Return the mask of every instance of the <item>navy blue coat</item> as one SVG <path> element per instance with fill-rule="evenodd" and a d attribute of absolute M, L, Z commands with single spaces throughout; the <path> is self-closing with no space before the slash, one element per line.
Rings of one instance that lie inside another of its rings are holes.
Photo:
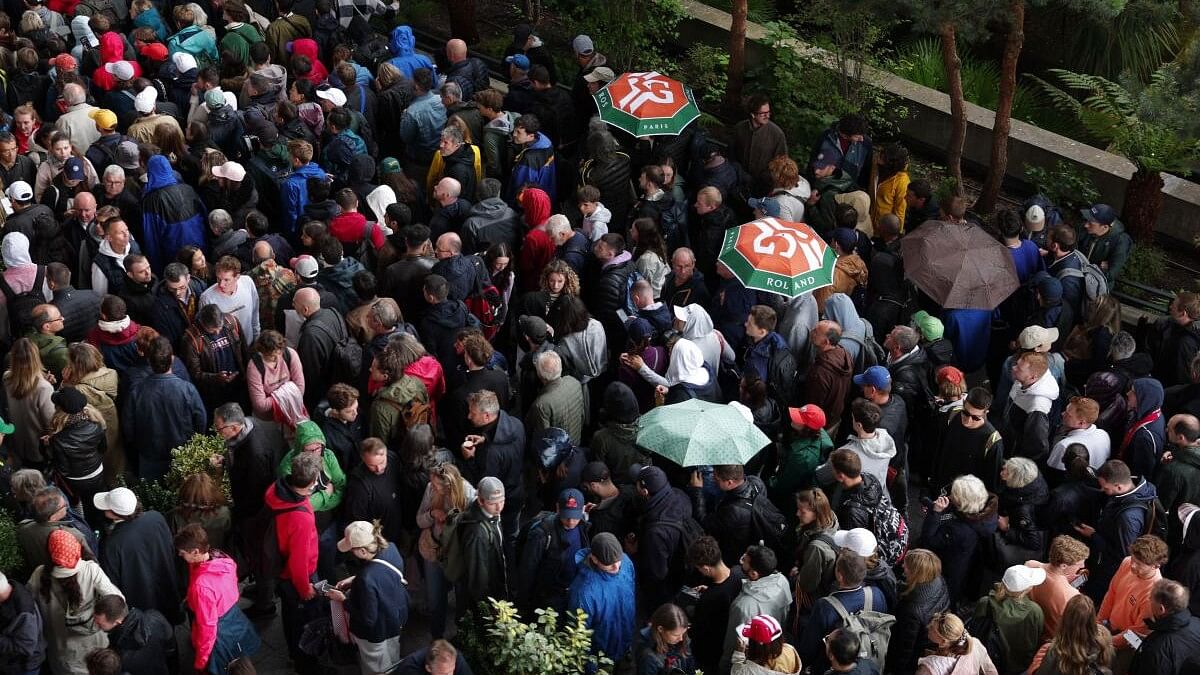
<path fill-rule="evenodd" d="M 160 478 L 166 473 L 171 461 L 171 450 L 184 444 L 193 434 L 207 432 L 207 419 L 205 407 L 194 385 L 170 373 L 149 375 L 132 387 L 122 413 L 121 427 L 130 430 L 126 437 L 139 461 L 139 476 L 151 480 Z"/>
<path fill-rule="evenodd" d="M 398 636 L 408 618 L 408 591 L 400 575 L 381 562 L 363 562 L 347 595 L 346 607 L 350 618 L 350 631 L 359 639 L 376 643 Z M 375 560 L 387 561 L 403 574 L 404 560 L 393 543 L 378 553 Z"/>
<path fill-rule="evenodd" d="M 194 245 L 203 249 L 206 242 L 206 225 L 207 210 L 195 191 L 189 186 L 179 181 L 166 158 L 160 154 L 149 159 L 147 172 L 148 180 L 143 192 L 142 207 L 143 248 L 154 270 L 160 273 L 167 263 L 172 261 L 178 250 L 185 245 Z"/>

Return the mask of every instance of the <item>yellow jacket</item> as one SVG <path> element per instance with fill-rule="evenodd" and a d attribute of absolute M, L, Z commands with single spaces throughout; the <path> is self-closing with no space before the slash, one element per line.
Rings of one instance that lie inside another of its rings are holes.
<path fill-rule="evenodd" d="M 878 182 L 873 199 L 871 211 L 872 222 L 877 228 L 881 218 L 886 214 L 893 213 L 899 218 L 901 226 L 901 232 L 903 232 L 907 204 L 905 198 L 911 178 L 906 170 L 902 170 L 885 179 Z"/>
<path fill-rule="evenodd" d="M 427 194 L 432 196 L 434 188 L 438 181 L 443 177 L 444 165 L 441 152 L 435 152 L 427 176 Z M 476 176 L 476 184 L 477 186 L 483 181 L 483 166 L 481 152 L 479 146 L 474 144 L 466 144 L 471 148 L 473 156 L 473 164 Z M 469 201 L 474 202 L 475 195 L 462 195 Z"/>

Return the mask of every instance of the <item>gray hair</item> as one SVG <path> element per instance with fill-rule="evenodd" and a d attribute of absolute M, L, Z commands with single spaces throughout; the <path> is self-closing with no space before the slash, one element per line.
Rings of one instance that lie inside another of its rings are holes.
<path fill-rule="evenodd" d="M 399 323 L 401 315 L 398 305 L 393 301 L 378 300 L 370 305 L 370 312 L 372 317 L 383 327 L 389 329 L 393 328 Z"/>
<path fill-rule="evenodd" d="M 462 187 L 461 183 L 458 180 L 451 177 L 443 177 L 439 182 L 443 189 L 449 196 L 457 198 L 461 195 Z"/>
<path fill-rule="evenodd" d="M 952 506 L 962 514 L 971 515 L 982 512 L 988 502 L 988 492 L 983 482 L 977 476 L 966 474 L 953 480 L 949 493 L 949 499 Z"/>
<path fill-rule="evenodd" d="M 1129 332 L 1122 330 L 1117 333 L 1112 339 L 1108 356 L 1111 361 L 1118 361 L 1126 359 L 1132 356 L 1136 350 L 1136 342 L 1133 336 Z"/>
<path fill-rule="evenodd" d="M 1036 480 L 1039 474 L 1037 464 L 1033 461 L 1027 458 L 1021 457 L 1014 457 L 1007 460 L 1004 464 L 1008 477 L 1005 482 L 1007 486 L 1014 489 L 1018 489 L 1027 486 Z"/>
<path fill-rule="evenodd" d="M 893 333 L 893 339 L 898 349 L 904 354 L 911 352 L 919 343 L 919 335 L 915 329 L 909 326 L 897 326 Z"/>
<path fill-rule="evenodd" d="M 499 197 L 502 192 L 502 184 L 500 180 L 493 178 L 485 178 L 477 188 L 477 197 L 481 200 Z"/>
<path fill-rule="evenodd" d="M 547 383 L 555 381 L 561 378 L 562 374 L 562 361 L 561 357 L 557 352 L 551 351 L 538 353 L 534 358 L 534 363 L 537 375 L 540 380 Z"/>
<path fill-rule="evenodd" d="M 500 410 L 499 402 L 495 393 L 489 390 L 482 390 L 469 394 L 467 398 L 469 407 L 487 415 L 498 415 Z"/>
<path fill-rule="evenodd" d="M 461 87 L 457 83 L 450 81 L 442 85 L 441 92 L 443 97 L 450 98 L 453 102 L 461 101 L 463 96 Z M 452 127 L 445 127 L 448 129 Z"/>
<path fill-rule="evenodd" d="M 697 261 L 694 253 L 689 247 L 680 247 L 674 251 L 671 257 L 671 261 L 674 262 L 677 257 L 681 256 L 685 256 L 688 260 L 694 264 Z"/>
<path fill-rule="evenodd" d="M 125 170 L 120 166 L 116 164 L 110 164 L 102 173 L 103 178 L 114 178 L 118 177 L 125 178 Z"/>
<path fill-rule="evenodd" d="M 40 471 L 33 469 L 22 469 L 13 473 L 10 480 L 10 484 L 13 495 L 19 503 L 30 503 L 39 491 L 46 487 L 45 477 Z"/>
<path fill-rule="evenodd" d="M 163 278 L 172 282 L 177 282 L 185 278 L 189 275 L 189 270 L 184 264 L 177 262 L 172 262 L 165 266 L 163 273 Z"/>
<path fill-rule="evenodd" d="M 41 489 L 35 494 L 31 505 L 35 520 L 40 523 L 49 522 L 51 517 L 67 502 L 65 496 L 59 488 L 54 486 L 48 486 Z"/>
<path fill-rule="evenodd" d="M 546 231 L 553 241 L 557 241 L 558 237 L 562 234 L 568 233 L 572 231 L 572 227 L 570 221 L 565 215 L 559 214 L 554 214 L 549 219 L 546 226 Z"/>
<path fill-rule="evenodd" d="M 441 136 L 442 139 L 449 140 L 460 145 L 466 142 L 461 129 L 454 126 L 446 126 L 442 129 Z M 458 85 L 452 85 L 456 87 Z"/>
<path fill-rule="evenodd" d="M 233 226 L 233 218 L 229 212 L 223 209 L 214 209 L 209 213 L 208 220 L 210 230 L 216 236 L 220 236 L 231 230 Z"/>
<path fill-rule="evenodd" d="M 246 421 L 246 415 L 238 402 L 230 402 L 220 405 L 214 412 L 214 419 L 219 418 L 227 424 L 233 424 L 244 425 Z"/>
<path fill-rule="evenodd" d="M 81 85 L 74 83 L 69 83 L 64 86 L 62 95 L 65 102 L 69 105 L 76 105 L 86 101 L 86 92 Z"/>

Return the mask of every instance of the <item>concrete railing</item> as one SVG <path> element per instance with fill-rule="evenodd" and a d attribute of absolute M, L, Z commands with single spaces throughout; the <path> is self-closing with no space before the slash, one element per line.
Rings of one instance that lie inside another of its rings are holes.
<path fill-rule="evenodd" d="M 1134 171 L 1133 163 L 1122 157 L 1015 119 L 1011 122 L 1006 178 L 1027 183 L 1024 166 L 1052 167 L 1062 160 L 1075 166 L 1094 182 L 1104 201 L 1121 211 L 1126 186 Z M 943 153 L 951 127 L 949 95 L 865 65 L 862 77 L 883 90 L 903 100 L 912 113 L 897 124 L 907 144 Z M 1189 243 L 1200 230 L 1200 185 L 1164 173 L 1164 198 L 1157 229 L 1161 233 Z M 681 0 L 688 17 L 680 27 L 682 44 L 699 41 L 716 46 L 728 46 L 731 15 L 694 0 Z M 963 160 L 978 167 L 986 167 L 989 163 L 994 112 L 967 102 L 966 107 L 967 131 Z M 747 64 L 751 65 L 765 58 L 768 50 L 766 28 L 750 21 L 747 28 Z M 805 58 L 826 67 L 837 68 L 829 52 L 796 40 L 792 46 Z"/>

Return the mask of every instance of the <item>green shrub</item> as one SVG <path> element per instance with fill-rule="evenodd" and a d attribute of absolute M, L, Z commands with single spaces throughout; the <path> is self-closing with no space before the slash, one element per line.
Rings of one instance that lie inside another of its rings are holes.
<path fill-rule="evenodd" d="M 198 473 L 207 473 L 215 479 L 220 479 L 221 486 L 227 497 L 231 496 L 227 474 L 218 475 L 219 471 L 211 464 L 211 456 L 225 453 L 224 439 L 218 434 L 195 434 L 185 444 L 172 450 L 171 466 L 165 481 L 166 486 L 176 491 L 188 477 Z"/>
<path fill-rule="evenodd" d="M 165 515 L 176 507 L 178 503 L 178 495 L 177 488 L 171 488 L 158 481 L 148 481 L 144 479 L 138 479 L 136 483 L 128 486 L 138 497 L 144 510 L 156 511 Z"/>
<path fill-rule="evenodd" d="M 1040 167 L 1027 164 L 1022 167 L 1027 179 L 1036 192 L 1043 195 L 1062 210 L 1070 220 L 1081 209 L 1100 201 L 1100 194 L 1094 183 L 1080 167 L 1060 159 L 1052 168 Z"/>
<path fill-rule="evenodd" d="M 0 511 L 0 571 L 13 578 L 23 577 L 25 571 L 25 561 L 17 539 L 17 525 L 13 517 L 8 512 Z"/>
<path fill-rule="evenodd" d="M 1150 244 L 1134 244 L 1131 249 L 1126 263 L 1122 270 L 1120 280 L 1152 286 L 1157 286 L 1162 283 L 1163 277 L 1166 270 L 1166 253 L 1160 248 Z"/>
<path fill-rule="evenodd" d="M 585 613 L 577 610 L 563 625 L 559 625 L 557 612 L 551 609 L 539 609 L 534 623 L 525 623 L 511 602 L 490 599 L 481 603 L 476 611 L 470 612 L 461 620 L 456 641 L 475 672 L 485 675 L 574 675 L 588 671 L 589 666 L 595 666 L 597 675 L 610 675 L 614 663 L 604 655 L 598 658 L 591 654 L 592 629 L 587 628 Z"/>
<path fill-rule="evenodd" d="M 726 92 L 728 78 L 729 56 L 727 49 L 715 47 L 700 43 L 690 46 L 678 67 L 667 73 L 689 86 L 703 105 L 718 107 L 722 103 Z"/>

